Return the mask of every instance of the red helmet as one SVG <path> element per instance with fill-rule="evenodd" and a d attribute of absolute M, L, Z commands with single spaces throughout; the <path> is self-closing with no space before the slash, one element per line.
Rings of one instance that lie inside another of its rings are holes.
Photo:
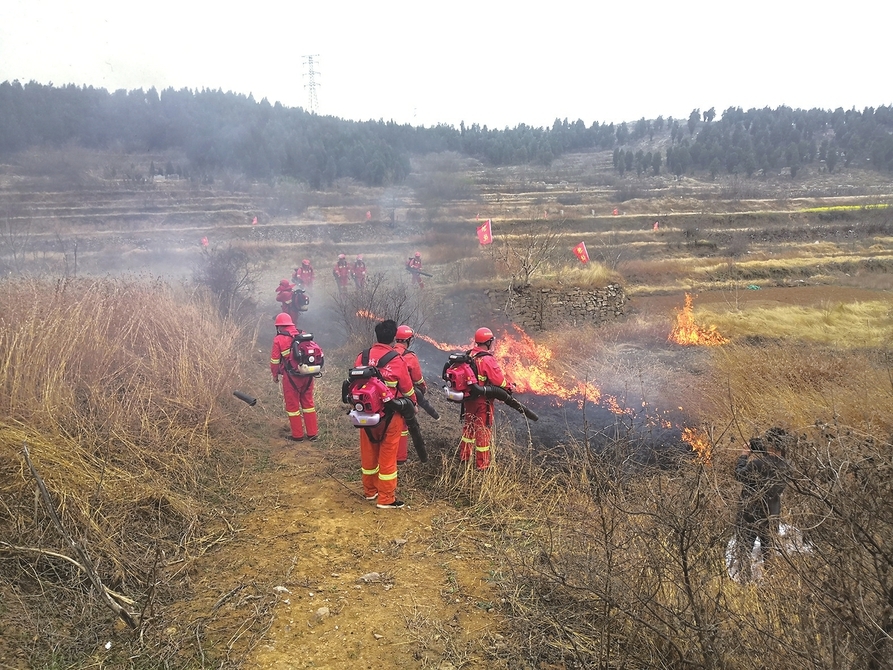
<path fill-rule="evenodd" d="M 358 254 L 356 257 L 356 260 L 361 261 L 363 260 L 363 258 L 362 254 Z"/>
<path fill-rule="evenodd" d="M 276 316 L 275 321 L 275 326 L 278 327 L 291 326 L 295 326 L 292 317 L 288 313 L 282 312 Z"/>
<path fill-rule="evenodd" d="M 339 254 L 338 257 L 339 260 L 342 260 L 346 258 L 345 254 L 341 253 L 343 254 Z"/>
<path fill-rule="evenodd" d="M 410 327 L 406 325 L 400 325 L 397 330 L 396 337 L 395 339 L 399 341 L 407 341 L 413 337 L 414 333 Z"/>
<path fill-rule="evenodd" d="M 288 279 L 282 279 L 280 282 L 280 286 L 284 286 L 283 287 L 291 285 Z"/>
<path fill-rule="evenodd" d="M 302 265 L 310 265 L 310 261 L 309 259 L 306 259 L 302 260 Z"/>
<path fill-rule="evenodd" d="M 492 332 L 489 328 L 483 327 L 478 329 L 475 333 L 474 339 L 475 343 L 480 344 L 484 344 L 493 340 L 494 336 Z"/>
<path fill-rule="evenodd" d="M 414 255 L 416 258 L 420 258 L 421 256 L 420 252 L 416 251 Z"/>

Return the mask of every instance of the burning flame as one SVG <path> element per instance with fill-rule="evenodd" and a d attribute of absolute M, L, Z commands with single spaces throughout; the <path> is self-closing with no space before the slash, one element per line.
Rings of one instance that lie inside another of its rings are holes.
<path fill-rule="evenodd" d="M 684 308 L 677 314 L 676 323 L 667 340 L 683 345 L 705 345 L 709 346 L 725 344 L 729 341 L 716 331 L 716 327 L 703 328 L 695 324 L 692 313 L 692 296 L 686 292 Z"/>
<path fill-rule="evenodd" d="M 553 356 L 552 350 L 544 344 L 538 344 L 520 327 L 513 324 L 516 335 L 505 332 L 496 339 L 493 353 L 499 362 L 509 382 L 513 383 L 518 392 L 552 397 L 555 404 L 575 400 L 581 408 L 586 401 L 599 404 L 616 415 L 634 415 L 633 409 L 623 407 L 616 397 L 605 394 L 593 383 L 576 381 L 565 383 L 549 369 Z M 690 445 L 693 451 L 703 463 L 710 463 L 712 458 L 712 447 L 707 437 L 694 428 L 682 428 L 682 440 Z M 472 348 L 471 342 L 464 345 L 439 342 L 428 336 L 417 334 L 416 337 L 445 352 L 463 351 Z M 654 420 L 664 428 L 671 428 L 675 424 L 664 416 L 657 416 Z M 358 317 L 380 320 L 379 315 L 364 310 L 356 312 Z M 713 333 L 714 341 L 709 344 L 720 344 L 727 341 L 711 329 L 706 333 Z M 687 320 L 691 322 L 691 297 L 686 293 Z M 679 323 L 684 319 L 680 314 Z"/>
<path fill-rule="evenodd" d="M 602 398 L 602 392 L 598 387 L 588 382 L 575 381 L 569 384 L 564 383 L 549 369 L 553 354 L 550 348 L 543 344 L 538 344 L 518 326 L 514 325 L 517 337 L 505 332 L 495 343 L 494 355 L 500 363 L 508 379 L 515 384 L 516 389 L 520 392 L 528 392 L 538 395 L 548 395 L 563 400 L 576 400 L 580 406 L 587 400 L 597 404 Z"/>
<path fill-rule="evenodd" d="M 700 461 L 705 464 L 710 464 L 712 460 L 712 446 L 707 437 L 695 429 L 691 428 L 682 428 L 682 440 L 690 445 Z"/>

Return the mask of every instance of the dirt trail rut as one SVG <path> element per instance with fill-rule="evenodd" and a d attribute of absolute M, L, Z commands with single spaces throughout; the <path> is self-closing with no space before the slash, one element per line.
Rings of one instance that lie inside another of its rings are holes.
<path fill-rule="evenodd" d="M 358 475 L 350 482 L 329 475 L 333 468 L 323 440 L 318 444 L 284 448 L 271 447 L 271 467 L 257 473 L 244 493 L 253 510 L 239 524 L 245 529 L 220 553 L 219 565 L 227 565 L 228 579 L 251 580 L 275 595 L 270 627 L 245 661 L 244 668 L 435 668 L 484 667 L 484 649 L 499 641 L 497 615 L 490 612 L 496 594 L 487 579 L 490 568 L 486 539 L 472 530 L 464 512 L 428 498 L 425 493 L 400 486 L 399 493 L 408 506 L 401 510 L 380 510 L 362 497 Z M 417 463 L 406 467 L 431 467 Z"/>

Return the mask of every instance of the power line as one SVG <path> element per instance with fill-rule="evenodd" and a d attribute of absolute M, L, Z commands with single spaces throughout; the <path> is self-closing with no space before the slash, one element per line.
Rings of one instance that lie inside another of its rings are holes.
<path fill-rule="evenodd" d="M 303 86 L 308 90 L 308 97 L 309 111 L 312 113 L 318 113 L 318 105 L 315 76 L 319 74 L 315 70 L 315 66 L 318 61 L 319 55 L 315 54 L 313 55 L 307 55 L 303 56 L 304 67 L 306 71 L 303 76 L 307 79 L 307 83 Z"/>

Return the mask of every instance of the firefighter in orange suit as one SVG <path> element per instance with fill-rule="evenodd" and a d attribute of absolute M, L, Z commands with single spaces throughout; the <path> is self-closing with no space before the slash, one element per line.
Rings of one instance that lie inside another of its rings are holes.
<path fill-rule="evenodd" d="M 377 499 L 377 507 L 381 509 L 396 509 L 404 506 L 403 502 L 396 499 L 397 475 L 397 454 L 401 435 L 405 428 L 405 421 L 398 412 L 391 412 L 381 424 L 360 430 L 360 443 L 362 478 L 365 498 L 371 501 Z M 387 386 L 394 390 L 396 398 L 409 398 L 414 409 L 416 400 L 413 384 L 404 360 L 399 354 L 378 369 Z M 368 363 L 364 362 L 364 352 L 357 357 L 355 365 L 377 365 L 383 356 L 393 351 L 398 326 L 394 320 L 384 320 L 375 325 L 376 343 L 368 350 Z"/>
<path fill-rule="evenodd" d="M 333 275 L 335 278 L 340 293 L 348 288 L 350 280 L 350 268 L 346 260 L 345 254 L 339 254 L 338 259 L 333 269 Z"/>
<path fill-rule="evenodd" d="M 396 334 L 395 349 L 400 353 L 406 364 L 407 369 L 414 387 L 422 393 L 427 392 L 427 387 L 422 375 L 420 363 L 416 354 L 408 349 L 414 333 L 410 326 L 400 325 Z M 400 439 L 397 455 L 397 464 L 401 465 L 406 462 L 408 453 L 409 432 L 406 426 L 404 426 Z"/>
<path fill-rule="evenodd" d="M 292 279 L 295 283 L 299 283 L 307 291 L 312 290 L 314 274 L 314 271 L 309 259 L 304 259 L 299 267 L 295 268 Z"/>
<path fill-rule="evenodd" d="M 412 277 L 412 282 L 416 287 L 420 289 L 424 288 L 424 284 L 420 273 L 422 269 L 421 253 L 417 251 L 414 255 L 407 260 L 406 267 L 410 272 Z"/>
<path fill-rule="evenodd" d="M 297 442 L 307 440 L 316 441 L 318 434 L 318 422 L 313 398 L 314 380 L 313 375 L 298 375 L 290 371 L 289 361 L 291 354 L 291 346 L 294 336 L 302 333 L 295 325 L 290 315 L 286 313 L 281 313 L 275 318 L 276 334 L 273 340 L 270 361 L 270 369 L 274 383 L 278 384 L 281 376 L 285 408 L 289 421 L 290 435 L 288 439 Z"/>
<path fill-rule="evenodd" d="M 282 279 L 276 289 L 276 301 L 280 303 L 284 306 L 290 304 L 292 300 L 293 290 L 296 287 L 287 280 L 289 279 Z"/>
<path fill-rule="evenodd" d="M 355 264 L 351 266 L 350 273 L 357 290 L 362 290 L 365 288 L 366 274 L 366 265 L 361 254 L 356 256 Z"/>
<path fill-rule="evenodd" d="M 294 320 L 298 316 L 294 313 L 293 302 L 293 293 L 295 286 L 286 279 L 282 279 L 276 289 L 276 301 L 280 303 L 282 311 L 288 314 Z"/>
<path fill-rule="evenodd" d="M 463 432 L 460 444 L 460 460 L 469 461 L 474 450 L 475 464 L 478 470 L 483 470 L 489 467 L 491 460 L 492 434 L 493 430 L 495 400 L 483 397 L 465 399 L 462 403 Z M 479 385 L 492 385 L 504 388 L 508 388 L 505 376 L 498 362 L 491 352 L 495 337 L 489 328 L 479 328 L 474 335 L 475 346 L 467 353 L 473 357 L 477 371 Z"/>

